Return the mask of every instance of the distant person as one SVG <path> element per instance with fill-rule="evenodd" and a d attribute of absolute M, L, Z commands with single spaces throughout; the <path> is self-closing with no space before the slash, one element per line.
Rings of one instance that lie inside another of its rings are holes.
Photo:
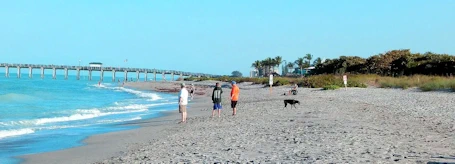
<path fill-rule="evenodd" d="M 233 110 L 233 114 L 232 114 L 233 116 L 236 115 L 236 108 L 239 96 L 239 90 L 238 86 L 237 86 L 235 81 L 232 81 L 231 83 L 232 87 L 230 96 L 231 102 L 231 107 Z"/>
<path fill-rule="evenodd" d="M 101 85 L 101 81 L 99 81 L 98 85 L 100 86 Z"/>
<path fill-rule="evenodd" d="M 214 104 L 212 112 L 212 116 L 213 118 L 216 110 L 218 111 L 218 117 L 220 117 L 222 108 L 221 101 L 222 103 L 221 95 L 223 92 L 221 87 L 219 83 L 217 82 L 212 94 L 212 101 Z"/>
<path fill-rule="evenodd" d="M 195 89 L 194 84 L 191 84 L 190 93 L 191 96 L 191 100 L 193 100 L 194 94 Z"/>
<path fill-rule="evenodd" d="M 187 112 L 188 96 L 188 92 L 186 88 L 184 83 L 181 83 L 181 90 L 179 94 L 179 113 L 181 113 L 182 119 L 180 123 L 184 123 L 186 122 Z"/>
<path fill-rule="evenodd" d="M 295 83 L 289 92 L 289 96 L 291 93 L 294 95 L 298 94 L 297 93 L 297 91 L 298 85 L 296 84 Z"/>

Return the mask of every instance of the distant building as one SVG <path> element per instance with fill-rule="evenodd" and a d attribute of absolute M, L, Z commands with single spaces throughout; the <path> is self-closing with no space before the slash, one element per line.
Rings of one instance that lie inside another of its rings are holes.
<path fill-rule="evenodd" d="M 91 62 L 90 64 L 89 62 L 89 66 L 91 69 L 95 69 L 100 70 L 102 67 L 102 63 L 98 62 Z"/>
<path fill-rule="evenodd" d="M 251 70 L 250 73 L 250 77 L 258 77 L 259 76 L 259 72 L 256 70 Z"/>
<path fill-rule="evenodd" d="M 297 74 L 301 74 L 305 75 L 306 74 L 310 74 L 313 69 L 314 71 L 315 67 L 306 67 L 308 68 L 303 68 L 302 72 L 300 69 L 301 68 L 295 68 L 294 73 Z"/>

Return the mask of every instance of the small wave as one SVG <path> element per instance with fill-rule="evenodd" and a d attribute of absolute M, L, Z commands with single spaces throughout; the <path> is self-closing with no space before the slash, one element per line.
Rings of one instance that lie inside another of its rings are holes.
<path fill-rule="evenodd" d="M 18 126 L 27 126 L 40 125 L 49 123 L 62 122 L 82 120 L 111 115 L 121 114 L 134 113 L 143 112 L 147 111 L 151 107 L 163 105 L 173 104 L 177 104 L 176 102 L 168 103 L 145 104 L 133 104 L 125 106 L 119 106 L 103 108 L 81 109 L 76 110 L 76 114 L 71 115 L 67 116 L 48 118 L 43 118 L 31 120 L 10 121 L 6 122 L 0 122 L 0 125 L 5 127 Z M 160 111 L 162 110 L 157 110 Z"/>
<path fill-rule="evenodd" d="M 40 127 L 36 129 L 38 130 L 47 130 L 58 129 L 73 128 L 79 127 L 90 126 L 90 124 L 86 124 L 84 125 L 80 125 L 74 126 L 76 125 L 70 125 L 56 126 L 52 126 Z"/>
<path fill-rule="evenodd" d="M 108 89 L 116 91 L 121 91 L 134 94 L 142 98 L 151 98 L 147 100 L 150 101 L 154 101 L 162 99 L 163 98 L 154 93 L 149 93 L 135 90 L 122 87 L 109 87 L 112 85 L 108 84 L 94 84 L 93 87 L 99 88 Z"/>
<path fill-rule="evenodd" d="M 133 113 L 140 112 L 144 112 L 148 110 L 149 109 L 143 109 L 133 110 L 127 111 L 115 112 L 111 112 L 103 113 L 98 110 L 85 110 L 82 112 L 88 113 L 92 113 L 90 114 L 76 114 L 66 117 L 60 117 L 48 118 L 44 118 L 36 120 L 36 124 L 38 125 L 42 124 L 58 122 L 63 122 L 72 121 L 89 119 L 103 116 L 119 114 Z"/>
<path fill-rule="evenodd" d="M 32 129 L 28 128 L 24 129 L 12 130 L 1 130 L 0 133 L 0 139 L 8 137 L 16 136 L 21 135 L 33 133 L 36 132 Z"/>
<path fill-rule="evenodd" d="M 93 118 L 98 117 L 100 116 L 99 112 L 98 114 L 75 114 L 68 117 L 63 117 L 45 118 L 37 119 L 36 122 L 37 125 L 49 123 L 58 122 L 63 122 L 70 121 L 81 120 Z"/>
<path fill-rule="evenodd" d="M 116 89 L 126 92 L 131 93 L 143 98 L 150 98 L 149 100 L 153 101 L 163 99 L 160 96 L 154 93 L 148 93 L 135 90 L 122 87 L 114 87 L 114 89 Z"/>
<path fill-rule="evenodd" d="M 108 110 L 123 110 L 140 109 L 147 109 L 151 107 L 163 105 L 173 104 L 177 104 L 177 102 L 172 102 L 174 103 L 164 103 L 148 104 L 133 104 L 125 106 L 118 106 L 105 108 Z"/>
<path fill-rule="evenodd" d="M 138 116 L 139 117 L 130 118 L 132 119 L 117 120 L 100 120 L 99 123 L 113 123 L 122 122 L 131 121 L 138 120 L 142 119 L 142 118 Z"/>

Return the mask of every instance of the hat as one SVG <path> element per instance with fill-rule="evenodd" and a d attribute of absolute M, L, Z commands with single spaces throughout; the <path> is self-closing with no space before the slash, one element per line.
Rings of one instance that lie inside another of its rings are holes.
<path fill-rule="evenodd" d="M 236 82 L 234 81 L 232 81 L 231 84 L 236 84 Z"/>
<path fill-rule="evenodd" d="M 181 83 L 181 87 L 185 87 L 185 83 Z"/>

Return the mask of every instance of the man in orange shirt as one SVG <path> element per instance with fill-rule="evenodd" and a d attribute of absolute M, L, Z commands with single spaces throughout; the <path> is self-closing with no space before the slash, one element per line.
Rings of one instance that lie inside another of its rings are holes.
<path fill-rule="evenodd" d="M 233 115 L 236 115 L 236 106 L 238 101 L 239 95 L 239 87 L 237 86 L 235 81 L 233 81 L 231 82 L 232 86 L 230 97 L 231 101 L 231 106 L 233 110 Z"/>

